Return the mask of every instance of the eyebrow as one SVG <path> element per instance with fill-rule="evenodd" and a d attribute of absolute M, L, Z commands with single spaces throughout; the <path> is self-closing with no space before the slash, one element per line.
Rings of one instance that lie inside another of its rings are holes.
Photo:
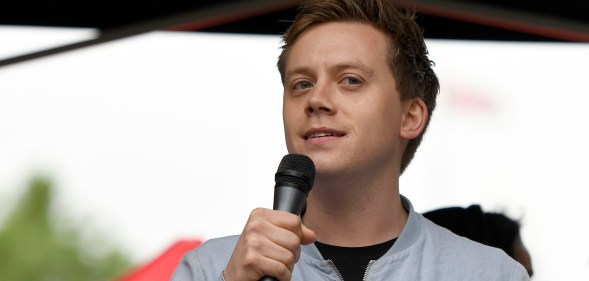
<path fill-rule="evenodd" d="M 374 76 L 375 74 L 374 70 L 365 65 L 361 63 L 355 62 L 350 62 L 344 62 L 333 65 L 335 66 L 330 67 L 330 71 L 332 71 L 339 72 L 348 69 L 352 69 L 359 70 L 369 77 L 370 78 Z"/>
<path fill-rule="evenodd" d="M 373 77 L 375 75 L 375 71 L 367 66 L 361 63 L 349 61 L 341 62 L 329 67 L 329 72 L 340 72 L 347 69 L 353 69 L 358 70 L 362 72 L 369 78 Z M 296 74 L 311 75 L 313 72 L 311 68 L 306 66 L 299 66 L 287 71 L 285 77 L 287 77 Z"/>

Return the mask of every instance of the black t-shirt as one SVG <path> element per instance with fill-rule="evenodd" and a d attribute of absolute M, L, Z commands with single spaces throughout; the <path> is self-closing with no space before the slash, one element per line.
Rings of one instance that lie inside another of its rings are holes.
<path fill-rule="evenodd" d="M 371 260 L 376 260 L 385 254 L 392 246 L 395 242 L 397 238 L 379 244 L 363 247 L 344 247 L 329 245 L 316 241 L 315 244 L 322 255 L 324 259 L 333 261 L 343 280 L 350 281 L 363 280 L 368 265 Z"/>

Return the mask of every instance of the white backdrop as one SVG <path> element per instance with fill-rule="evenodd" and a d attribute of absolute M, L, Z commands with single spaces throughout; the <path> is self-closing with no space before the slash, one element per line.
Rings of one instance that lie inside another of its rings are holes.
<path fill-rule="evenodd" d="M 239 233 L 251 209 L 259 206 L 271 208 L 275 170 L 285 152 L 281 116 L 281 86 L 275 64 L 279 49 L 279 37 L 160 32 L 148 34 L 0 69 L 0 222 L 24 189 L 30 176 L 40 173 L 50 175 L 57 187 L 56 208 L 88 231 L 99 232 L 114 240 L 138 262 L 147 262 L 176 241 L 185 238 L 208 238 Z M 412 164 L 401 179 L 401 192 L 410 198 L 418 212 L 440 207 L 478 203 L 487 211 L 503 211 L 512 217 L 521 219 L 523 239 L 532 255 L 537 280 L 589 280 L 589 223 L 585 217 L 589 212 L 584 190 L 588 185 L 585 163 L 589 153 L 589 129 L 586 125 L 585 105 L 589 104 L 587 69 L 589 62 L 589 44 L 502 43 L 429 40 L 428 45 L 443 87 L 430 128 Z M 0 27 L 0 57 L 6 57 L 24 45 L 46 44 L 34 38 L 53 38 L 66 40 L 88 36 L 87 30 L 50 29 L 14 31 L 13 27 Z M 14 40 L 15 34 L 34 34 Z"/>

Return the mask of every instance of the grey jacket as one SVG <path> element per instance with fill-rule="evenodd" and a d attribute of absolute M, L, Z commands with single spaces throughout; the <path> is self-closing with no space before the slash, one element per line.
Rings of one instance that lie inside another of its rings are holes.
<path fill-rule="evenodd" d="M 402 196 L 403 207 L 409 212 L 408 220 L 396 242 L 386 254 L 377 260 L 370 263 L 366 270 L 364 280 L 388 280 L 419 281 L 445 280 L 452 281 L 462 280 L 469 281 L 478 280 L 491 281 L 529 280 L 526 270 L 501 250 L 483 245 L 453 234 L 448 230 L 438 226 L 414 211 L 410 202 Z M 197 248 L 187 253 L 182 259 L 172 277 L 172 281 L 214 281 L 223 281 L 222 272 L 228 262 L 239 236 L 231 236 L 208 240 Z M 302 246 L 300 259 L 295 266 L 292 277 L 292 281 L 318 281 L 323 280 L 342 281 L 338 271 L 330 261 L 324 260 L 316 247 L 312 244 Z"/>

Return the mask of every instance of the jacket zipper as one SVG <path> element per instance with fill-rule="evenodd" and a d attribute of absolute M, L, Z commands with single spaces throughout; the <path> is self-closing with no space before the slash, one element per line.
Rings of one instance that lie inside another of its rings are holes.
<path fill-rule="evenodd" d="M 340 272 L 333 262 L 334 261 L 328 260 L 326 261 L 333 267 L 336 272 L 338 276 L 341 281 L 344 281 L 342 276 Z M 376 261 L 374 260 L 370 260 L 367 266 L 363 277 L 363 281 L 366 281 L 366 279 L 370 266 Z"/>
<path fill-rule="evenodd" d="M 363 277 L 363 281 L 366 281 L 366 278 L 370 267 L 373 263 L 374 262 L 376 261 L 374 260 L 370 260 L 367 266 Z"/>
<path fill-rule="evenodd" d="M 338 276 L 341 281 L 344 281 L 342 276 L 340 272 L 333 262 L 334 261 L 328 260 L 326 261 L 333 267 L 336 272 Z"/>

